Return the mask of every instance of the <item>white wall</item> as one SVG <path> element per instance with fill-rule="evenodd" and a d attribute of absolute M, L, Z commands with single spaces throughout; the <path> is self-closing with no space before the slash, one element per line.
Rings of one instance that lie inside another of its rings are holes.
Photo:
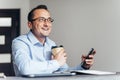
<path fill-rule="evenodd" d="M 29 7 L 30 1 L 28 0 L 0 0 L 0 8 L 3 9 L 10 9 L 15 8 L 16 10 L 16 8 L 21 10 L 21 30 L 20 28 L 21 32 L 19 33 L 23 34 L 27 32 L 29 30 L 27 26 L 27 15 L 29 11 Z"/>
<path fill-rule="evenodd" d="M 103 70 L 116 71 L 120 71 L 120 62 L 119 64 L 120 58 L 119 59 L 120 55 L 120 0 L 30 0 L 30 7 L 32 8 L 38 5 L 39 4 L 46 4 L 51 12 L 52 15 L 55 20 L 53 24 L 53 31 L 50 37 L 59 45 L 59 44 L 63 44 L 68 54 L 68 64 L 71 66 L 73 66 L 79 63 L 80 61 L 80 57 L 83 53 L 87 53 L 90 49 L 91 47 L 95 48 L 97 52 L 95 56 L 95 63 L 92 68 L 93 69 Z"/>

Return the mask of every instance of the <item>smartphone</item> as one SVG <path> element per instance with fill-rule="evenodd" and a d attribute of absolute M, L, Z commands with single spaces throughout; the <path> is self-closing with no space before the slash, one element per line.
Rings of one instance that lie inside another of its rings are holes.
<path fill-rule="evenodd" d="M 91 49 L 86 57 L 86 59 L 90 59 L 89 56 L 90 55 L 94 54 L 94 48 L 91 48 Z M 84 61 L 81 66 L 85 69 L 90 69 L 88 68 L 87 68 L 83 65 L 86 65 L 86 62 Z"/>
<path fill-rule="evenodd" d="M 91 48 L 91 49 L 86 57 L 86 59 L 90 59 L 89 56 L 90 55 L 94 54 L 94 48 Z"/>

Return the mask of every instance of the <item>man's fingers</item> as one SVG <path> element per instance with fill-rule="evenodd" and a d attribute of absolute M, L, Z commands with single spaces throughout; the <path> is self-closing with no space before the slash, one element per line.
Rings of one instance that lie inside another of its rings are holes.
<path fill-rule="evenodd" d="M 86 60 L 86 64 L 88 64 L 92 65 L 94 62 L 94 60 L 92 59 L 86 59 L 85 62 Z"/>

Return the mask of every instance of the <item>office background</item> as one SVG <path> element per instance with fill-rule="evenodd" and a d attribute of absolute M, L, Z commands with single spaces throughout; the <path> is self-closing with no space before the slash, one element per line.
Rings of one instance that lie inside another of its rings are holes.
<path fill-rule="evenodd" d="M 87 54 L 90 49 L 91 48 L 95 48 L 97 52 L 95 56 L 95 62 L 92 68 L 93 69 L 101 70 L 114 71 L 120 71 L 120 62 L 119 64 L 120 58 L 120 0 L 23 0 L 25 1 L 19 0 L 1 0 L 0 3 L 0 8 L 2 9 L 17 8 L 21 9 L 21 34 L 24 34 L 29 31 L 28 27 L 27 26 L 27 15 L 29 11 L 32 8 L 40 4 L 46 4 L 48 7 L 54 20 L 55 20 L 53 24 L 53 30 L 50 36 L 50 38 L 54 40 L 57 44 L 58 45 L 62 44 L 65 48 L 67 53 L 68 53 L 68 63 L 70 66 L 74 66 L 78 64 L 81 60 L 80 59 L 82 54 Z M 0 59 L 1 61 L 2 59 L 2 58 Z"/>

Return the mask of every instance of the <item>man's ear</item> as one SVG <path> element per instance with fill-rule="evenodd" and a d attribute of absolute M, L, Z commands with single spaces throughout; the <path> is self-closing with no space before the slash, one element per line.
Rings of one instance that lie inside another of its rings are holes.
<path fill-rule="evenodd" d="M 32 28 L 32 23 L 30 22 L 28 22 L 28 26 L 31 31 Z"/>

